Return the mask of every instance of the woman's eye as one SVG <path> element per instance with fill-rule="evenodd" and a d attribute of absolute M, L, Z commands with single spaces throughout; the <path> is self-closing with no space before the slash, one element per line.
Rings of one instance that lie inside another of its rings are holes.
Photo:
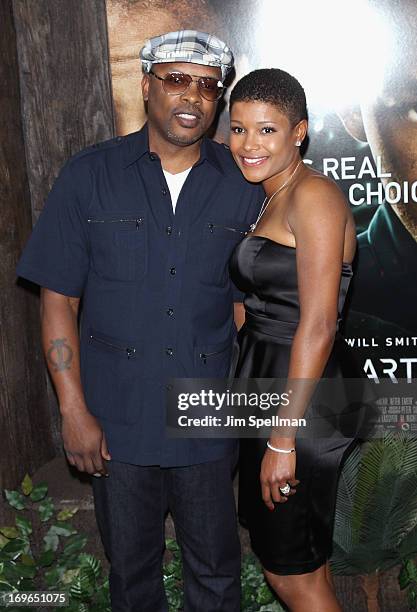
<path fill-rule="evenodd" d="M 263 134 L 270 134 L 275 132 L 275 129 L 271 127 L 265 126 L 264 128 L 263 126 L 262 130 L 261 130 Z"/>
<path fill-rule="evenodd" d="M 243 133 L 243 128 L 237 126 L 233 126 L 230 128 L 232 133 L 239 134 Z"/>

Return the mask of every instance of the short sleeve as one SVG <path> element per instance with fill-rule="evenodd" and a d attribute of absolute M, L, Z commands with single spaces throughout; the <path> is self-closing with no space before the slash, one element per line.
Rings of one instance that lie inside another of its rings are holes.
<path fill-rule="evenodd" d="M 243 302 L 243 301 L 245 294 L 238 289 L 235 285 L 236 284 L 232 283 L 233 301 L 235 303 L 239 303 Z"/>
<path fill-rule="evenodd" d="M 72 297 L 81 297 L 89 269 L 89 257 L 87 223 L 86 214 L 82 215 L 82 204 L 80 194 L 84 186 L 81 178 L 73 168 L 74 164 L 70 161 L 64 166 L 54 184 L 39 218 L 25 247 L 17 266 L 17 275 L 48 289 Z"/>
<path fill-rule="evenodd" d="M 251 224 L 255 222 L 260 210 L 264 196 L 264 191 L 261 185 L 251 186 L 250 191 L 250 195 L 248 198 L 249 201 L 248 206 L 248 211 L 245 219 L 248 229 Z M 233 302 L 236 303 L 243 302 L 245 294 L 242 292 L 232 283 L 233 298 Z"/>

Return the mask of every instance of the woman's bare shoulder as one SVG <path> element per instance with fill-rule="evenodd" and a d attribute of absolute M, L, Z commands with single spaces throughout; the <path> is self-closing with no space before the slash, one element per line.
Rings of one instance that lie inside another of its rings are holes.
<path fill-rule="evenodd" d="M 349 205 L 342 191 L 333 180 L 319 172 L 306 166 L 303 174 L 295 186 L 292 195 L 293 202 L 291 207 L 295 212 L 299 211 L 313 213 L 320 213 L 330 212 L 334 215 L 346 215 L 349 211 Z"/>

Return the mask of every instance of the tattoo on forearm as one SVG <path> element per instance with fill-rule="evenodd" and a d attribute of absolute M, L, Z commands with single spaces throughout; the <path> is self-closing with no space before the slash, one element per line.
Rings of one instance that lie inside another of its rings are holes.
<path fill-rule="evenodd" d="M 47 352 L 46 356 L 48 361 L 52 365 L 54 372 L 62 371 L 70 368 L 73 356 L 73 352 L 71 348 L 67 343 L 67 338 L 57 338 L 50 341 L 51 347 Z"/>

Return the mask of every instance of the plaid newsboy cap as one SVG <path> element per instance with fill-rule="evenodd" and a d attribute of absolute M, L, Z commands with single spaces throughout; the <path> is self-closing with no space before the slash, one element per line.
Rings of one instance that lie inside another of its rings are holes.
<path fill-rule="evenodd" d="M 147 40 L 140 52 L 140 57 L 144 71 L 149 73 L 153 63 L 187 62 L 217 67 L 221 69 L 223 81 L 233 64 L 233 54 L 227 45 L 215 36 L 211 34 L 194 30 L 181 30 L 160 35 Z"/>

